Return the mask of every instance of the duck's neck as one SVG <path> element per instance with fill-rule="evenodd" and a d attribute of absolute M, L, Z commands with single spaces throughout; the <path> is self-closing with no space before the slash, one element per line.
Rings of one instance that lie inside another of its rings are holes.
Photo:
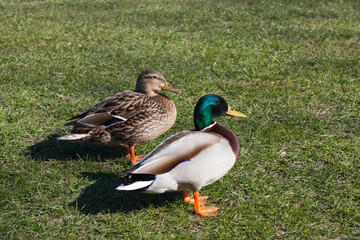
<path fill-rule="evenodd" d="M 213 118 L 213 116 L 211 112 L 209 111 L 195 111 L 194 114 L 194 120 L 195 130 L 199 131 L 209 126 L 214 123 Z"/>
<path fill-rule="evenodd" d="M 149 97 L 153 97 L 158 96 L 158 93 L 154 91 L 150 90 L 142 90 L 144 89 L 140 90 L 136 89 L 135 92 L 143 93 L 144 94 Z"/>
<path fill-rule="evenodd" d="M 155 97 L 159 95 L 158 93 L 153 91 L 148 91 L 150 92 L 146 92 L 145 94 L 150 97 Z"/>

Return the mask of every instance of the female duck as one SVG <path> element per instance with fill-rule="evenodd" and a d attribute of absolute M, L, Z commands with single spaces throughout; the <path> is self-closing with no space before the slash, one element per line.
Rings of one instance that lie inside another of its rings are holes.
<path fill-rule="evenodd" d="M 59 140 L 63 140 L 83 142 L 109 146 L 124 146 L 133 166 L 141 157 L 135 157 L 134 150 L 135 146 L 148 142 L 156 138 L 171 128 L 175 122 L 176 118 L 176 106 L 166 95 L 156 92 L 160 90 L 165 90 L 181 94 L 181 90 L 175 88 L 168 83 L 160 72 L 152 70 L 148 70 L 142 72 L 138 78 L 135 91 L 128 90 L 117 93 L 104 99 L 84 112 L 68 120 L 69 122 L 64 125 L 74 125 L 70 134 L 65 135 L 58 138 Z"/>
<path fill-rule="evenodd" d="M 231 110 L 224 99 L 217 95 L 210 94 L 202 97 L 198 102 L 194 111 L 194 116 L 195 130 L 191 130 L 183 131 L 172 136 L 163 142 L 130 169 L 122 172 L 129 175 L 123 178 L 123 184 L 116 189 L 127 191 L 136 190 L 148 193 L 160 193 L 172 191 L 183 191 L 185 201 L 195 205 L 195 211 L 202 216 L 216 216 L 218 208 L 214 207 L 204 206 L 208 196 L 199 197 L 199 192 L 201 188 L 215 182 L 227 173 L 235 163 L 240 152 L 240 148 L 237 136 L 229 129 L 222 125 L 213 121 L 214 117 L 226 114 L 237 117 L 247 117 L 239 112 Z M 186 191 L 193 191 L 193 196 L 189 197 Z"/>

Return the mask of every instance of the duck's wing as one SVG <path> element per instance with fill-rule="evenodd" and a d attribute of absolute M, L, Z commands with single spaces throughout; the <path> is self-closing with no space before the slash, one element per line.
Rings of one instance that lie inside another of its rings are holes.
<path fill-rule="evenodd" d="M 137 115 L 140 112 L 151 108 L 152 104 L 148 97 L 141 93 L 138 93 L 133 91 L 127 90 L 118 93 L 104 99 L 97 104 L 91 108 L 80 114 L 68 120 L 69 122 L 64 125 L 74 125 L 80 127 L 91 127 L 104 128 L 109 125 L 116 123 L 125 121 L 133 116 Z"/>
<path fill-rule="evenodd" d="M 222 137 L 217 134 L 209 133 L 198 131 L 183 131 L 174 135 L 167 139 L 159 145 L 151 152 L 148 154 L 139 162 L 130 169 L 123 172 L 122 173 L 126 174 L 130 173 L 143 174 L 154 174 L 154 175 L 166 173 L 176 166 L 182 162 L 186 161 L 190 161 L 197 155 L 201 152 L 217 143 L 221 141 Z"/>

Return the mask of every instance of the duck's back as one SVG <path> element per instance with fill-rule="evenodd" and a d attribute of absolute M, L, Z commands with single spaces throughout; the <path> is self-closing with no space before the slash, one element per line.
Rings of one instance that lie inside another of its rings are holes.
<path fill-rule="evenodd" d="M 175 104 L 166 95 L 158 94 L 153 97 L 144 96 L 143 100 L 132 107 L 138 107 L 137 114 L 130 117 L 125 121 L 110 125 L 105 128 L 106 131 L 110 133 L 114 141 L 118 141 L 120 143 L 125 143 L 129 145 L 140 145 L 156 138 L 170 129 L 175 122 L 177 114 Z M 142 108 L 141 105 L 147 106 Z"/>

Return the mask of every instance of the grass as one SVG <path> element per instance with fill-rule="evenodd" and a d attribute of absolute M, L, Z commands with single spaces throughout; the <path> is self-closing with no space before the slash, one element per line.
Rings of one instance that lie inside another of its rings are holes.
<path fill-rule="evenodd" d="M 359 179 L 360 139 L 360 80 L 359 1 L 330 1 L 199 1 L 148 1 L 112 0 L 84 1 L 51 0 L 47 1 L 0 1 L 0 191 L 0 239 L 168 239 L 212 238 L 231 239 L 360 239 L 360 183 Z M 224 97 L 233 108 L 250 116 L 245 120 L 223 117 L 216 120 L 232 129 L 240 138 L 242 149 L 238 162 L 227 175 L 200 192 L 210 196 L 209 203 L 220 208 L 220 215 L 215 218 L 205 218 L 195 215 L 191 206 L 183 203 L 180 193 L 157 195 L 115 192 L 114 188 L 121 182 L 119 172 L 131 166 L 120 148 L 106 148 L 79 144 L 59 143 L 54 138 L 67 132 L 70 128 L 62 126 L 67 119 L 91 106 L 99 100 L 118 91 L 134 88 L 136 78 L 141 71 L 150 68 L 161 71 L 171 84 L 185 91 L 183 95 L 168 94 L 179 108 L 177 122 L 171 130 L 154 141 L 137 148 L 137 153 L 146 153 L 167 137 L 181 130 L 192 128 L 192 112 L 197 99 L 208 93 L 215 93 Z"/>

